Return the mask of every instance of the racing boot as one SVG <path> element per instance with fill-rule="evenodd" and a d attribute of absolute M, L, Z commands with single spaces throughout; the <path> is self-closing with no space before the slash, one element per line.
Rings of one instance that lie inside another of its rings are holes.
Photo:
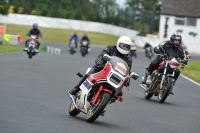
<path fill-rule="evenodd" d="M 28 48 L 26 47 L 25 46 L 24 51 L 27 51 Z"/>
<path fill-rule="evenodd" d="M 39 52 L 38 49 L 35 49 L 35 52 L 38 53 Z"/>
<path fill-rule="evenodd" d="M 173 90 L 172 92 L 173 86 L 169 93 L 172 95 L 174 95 L 174 94 Z"/>
<path fill-rule="evenodd" d="M 107 107 L 105 107 L 101 114 L 101 116 L 104 116 L 107 109 Z"/>
<path fill-rule="evenodd" d="M 175 84 L 176 80 L 174 80 L 172 86 L 171 90 L 170 90 L 169 94 L 174 95 L 174 92 L 172 91 Z"/>

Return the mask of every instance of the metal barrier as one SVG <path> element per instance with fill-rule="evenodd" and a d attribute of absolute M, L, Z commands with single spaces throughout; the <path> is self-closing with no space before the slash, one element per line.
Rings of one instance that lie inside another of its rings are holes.
<path fill-rule="evenodd" d="M 4 40 L 5 44 L 10 44 L 17 45 L 21 44 L 19 42 L 19 36 L 18 35 L 10 34 L 5 34 L 4 36 Z"/>

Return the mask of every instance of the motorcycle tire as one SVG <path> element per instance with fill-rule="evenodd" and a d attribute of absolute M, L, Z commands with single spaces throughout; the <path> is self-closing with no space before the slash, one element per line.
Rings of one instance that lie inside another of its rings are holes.
<path fill-rule="evenodd" d="M 137 54 L 135 54 L 135 58 L 137 58 Z"/>
<path fill-rule="evenodd" d="M 70 52 L 71 56 L 72 55 L 74 54 L 74 50 L 71 49 Z"/>
<path fill-rule="evenodd" d="M 150 59 L 151 59 L 151 55 L 148 51 L 147 57 Z"/>
<path fill-rule="evenodd" d="M 86 115 L 86 122 L 92 123 L 93 122 L 99 117 L 106 106 L 111 98 L 111 97 L 110 93 L 106 92 L 104 92 L 100 94 L 99 99 L 96 105 L 92 106 L 91 105 Z"/>
<path fill-rule="evenodd" d="M 172 79 L 173 78 L 169 77 L 167 79 L 167 85 L 164 81 L 163 83 L 163 87 L 166 87 L 162 90 L 164 90 L 164 93 L 163 91 L 161 95 L 161 89 L 158 95 L 158 101 L 159 103 L 163 103 L 166 99 L 168 96 L 170 91 L 173 84 Z"/>
<path fill-rule="evenodd" d="M 71 116 L 75 116 L 79 114 L 81 112 L 77 109 L 76 108 L 73 102 L 72 101 L 69 107 L 68 111 Z"/>
<path fill-rule="evenodd" d="M 31 47 L 28 53 L 28 58 L 31 59 L 32 59 L 33 54 L 32 53 L 33 48 Z"/>
<path fill-rule="evenodd" d="M 84 57 L 86 55 L 85 52 L 82 52 L 82 57 Z"/>

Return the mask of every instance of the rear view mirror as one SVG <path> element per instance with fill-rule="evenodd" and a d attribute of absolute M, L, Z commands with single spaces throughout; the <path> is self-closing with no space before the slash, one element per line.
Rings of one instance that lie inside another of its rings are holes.
<path fill-rule="evenodd" d="M 139 76 L 135 73 L 133 72 L 132 71 L 131 76 L 134 80 L 137 80 Z"/>
<path fill-rule="evenodd" d="M 103 55 L 103 60 L 107 61 L 111 60 L 112 57 L 106 54 Z"/>

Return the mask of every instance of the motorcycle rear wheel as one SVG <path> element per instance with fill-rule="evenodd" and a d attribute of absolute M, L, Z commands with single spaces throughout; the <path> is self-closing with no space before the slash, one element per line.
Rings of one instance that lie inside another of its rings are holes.
<path fill-rule="evenodd" d="M 69 107 L 68 111 L 71 116 L 75 116 L 79 114 L 81 112 L 77 109 L 76 108 L 73 102 L 72 101 Z"/>
<path fill-rule="evenodd" d="M 163 86 L 162 90 L 159 91 L 158 97 L 158 101 L 159 103 L 163 103 L 166 99 L 168 96 L 172 86 L 172 78 L 171 77 L 167 77 L 167 79 L 163 82 Z"/>
<path fill-rule="evenodd" d="M 94 122 L 99 116 L 99 114 L 100 116 L 102 112 L 108 103 L 111 98 L 111 97 L 110 93 L 106 92 L 103 92 L 99 97 L 99 99 L 96 105 L 92 106 L 90 106 L 89 110 L 86 115 L 86 121 L 90 123 Z"/>

